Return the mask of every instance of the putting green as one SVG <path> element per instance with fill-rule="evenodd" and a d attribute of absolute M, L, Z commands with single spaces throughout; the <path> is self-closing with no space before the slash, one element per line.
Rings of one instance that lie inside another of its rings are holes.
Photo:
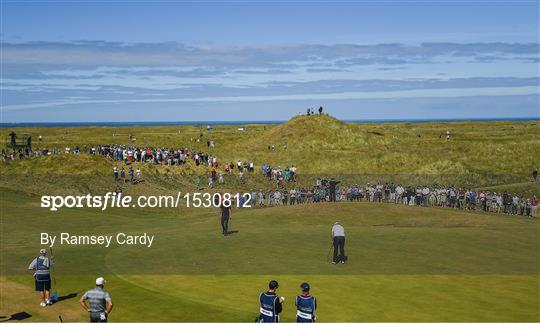
<path fill-rule="evenodd" d="M 468 276 L 464 275 L 324 275 L 292 276 L 278 276 L 280 283 L 280 293 L 286 297 L 282 320 L 294 321 L 295 308 L 293 298 L 301 281 L 308 280 L 313 287 L 313 294 L 317 297 L 319 305 L 318 317 L 320 321 L 372 321 L 376 322 L 407 321 L 419 322 L 430 321 L 469 322 L 538 322 L 538 291 L 539 277 L 534 275 L 499 276 L 487 275 Z M 202 321 L 251 322 L 258 314 L 258 293 L 263 290 L 271 275 L 134 275 L 130 276 L 109 276 L 107 289 L 113 297 L 115 308 L 111 316 L 111 321 Z M 77 292 L 77 297 L 65 300 L 42 310 L 31 288 L 33 280 L 27 276 L 1 278 L 3 294 L 2 316 L 24 311 L 31 313 L 33 321 L 58 321 L 58 314 L 66 321 L 87 321 L 87 315 L 76 301 L 93 280 L 94 276 L 64 276 L 59 279 L 61 296 Z"/>

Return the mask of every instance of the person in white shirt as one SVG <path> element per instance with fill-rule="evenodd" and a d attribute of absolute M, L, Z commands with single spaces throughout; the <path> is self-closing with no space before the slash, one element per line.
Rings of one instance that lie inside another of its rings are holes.
<path fill-rule="evenodd" d="M 331 231 L 334 250 L 333 251 L 333 264 L 340 263 L 344 264 L 347 258 L 346 258 L 344 250 L 345 240 L 345 231 L 343 226 L 337 221 L 333 224 L 332 231 Z"/>
<path fill-rule="evenodd" d="M 399 184 L 396 188 L 396 196 L 395 203 L 397 203 L 402 200 L 402 196 L 404 192 L 404 188 L 400 185 Z"/>
<path fill-rule="evenodd" d="M 422 198 L 422 202 L 424 206 L 427 206 L 428 200 L 428 196 L 430 192 L 429 188 L 426 186 L 421 190 Z"/>

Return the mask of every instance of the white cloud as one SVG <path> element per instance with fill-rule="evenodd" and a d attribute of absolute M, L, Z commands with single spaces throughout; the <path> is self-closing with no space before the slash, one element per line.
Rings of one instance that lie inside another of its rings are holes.
<path fill-rule="evenodd" d="M 252 102 L 275 101 L 316 100 L 340 100 L 363 99 L 398 99 L 421 98 L 442 98 L 465 97 L 492 96 L 533 95 L 539 95 L 540 91 L 538 87 L 534 86 L 525 86 L 521 87 L 503 87 L 481 88 L 456 88 L 397 91 L 371 92 L 342 92 L 319 94 L 321 93 L 313 93 L 267 96 L 234 96 L 187 98 L 159 98 L 137 99 L 120 99 L 66 100 L 32 103 L 6 105 L 2 108 L 6 111 L 21 109 L 42 108 L 61 106 L 68 106 L 88 104 L 109 104 L 132 103 L 161 103 L 184 102 Z"/>

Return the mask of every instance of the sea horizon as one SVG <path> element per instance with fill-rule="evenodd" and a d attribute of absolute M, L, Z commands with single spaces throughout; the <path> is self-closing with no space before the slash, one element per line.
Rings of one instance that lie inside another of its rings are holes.
<path fill-rule="evenodd" d="M 217 126 L 254 125 L 273 125 L 286 123 L 289 120 L 239 120 L 235 121 L 132 121 L 110 122 L 99 121 L 83 122 L 4 122 L 0 123 L 0 128 L 19 127 L 65 127 L 112 126 L 124 127 L 131 126 Z M 442 122 L 474 122 L 507 121 L 521 122 L 532 121 L 540 121 L 540 117 L 522 117 L 518 118 L 435 118 L 413 119 L 340 119 L 340 121 L 348 123 L 419 123 Z"/>

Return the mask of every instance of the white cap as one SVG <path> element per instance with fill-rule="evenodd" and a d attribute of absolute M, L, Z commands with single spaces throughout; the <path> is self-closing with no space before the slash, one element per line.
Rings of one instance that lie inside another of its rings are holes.
<path fill-rule="evenodd" d="M 39 253 L 41 254 L 39 255 L 45 255 L 47 253 L 46 250 L 47 249 L 42 249 L 44 248 L 40 249 Z"/>
<path fill-rule="evenodd" d="M 106 280 L 102 277 L 100 277 L 96 279 L 96 285 L 104 285 L 106 282 Z"/>

